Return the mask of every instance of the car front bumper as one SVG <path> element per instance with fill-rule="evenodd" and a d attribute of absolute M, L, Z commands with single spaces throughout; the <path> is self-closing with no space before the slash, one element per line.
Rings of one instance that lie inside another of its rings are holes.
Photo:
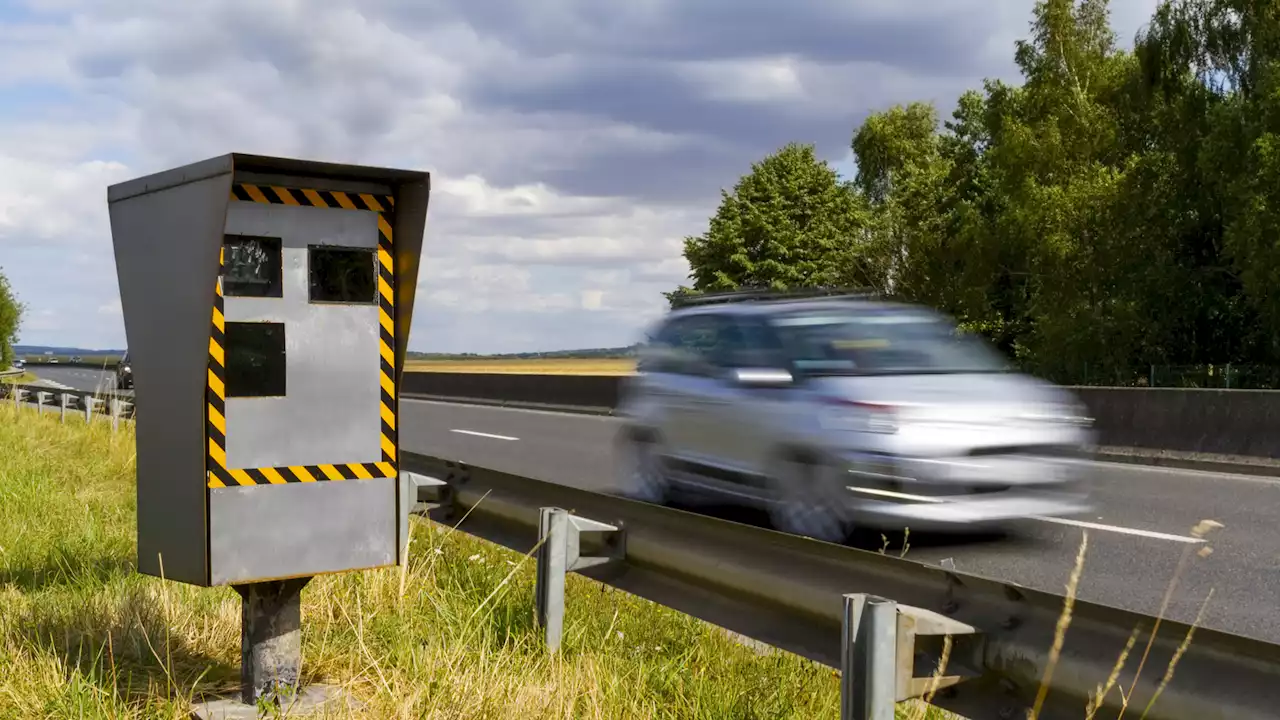
<path fill-rule="evenodd" d="M 1007 454 L 950 458 L 907 458 L 878 455 L 863 455 L 845 459 L 839 477 L 847 494 L 849 519 L 855 524 L 889 530 L 906 528 L 948 531 L 992 529 L 1024 518 L 1069 516 L 1088 512 L 1092 509 L 1087 484 L 1087 467 L 1078 453 L 1011 453 Z"/>

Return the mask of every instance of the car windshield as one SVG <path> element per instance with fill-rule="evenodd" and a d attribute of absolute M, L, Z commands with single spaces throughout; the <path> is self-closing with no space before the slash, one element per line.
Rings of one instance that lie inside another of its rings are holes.
<path fill-rule="evenodd" d="M 810 375 L 839 374 L 923 374 L 946 373 L 994 373 L 1007 371 L 1008 364 L 1004 357 L 980 338 L 962 332 L 953 324 L 935 314 L 898 310 L 878 311 L 833 311 L 794 313 L 773 319 L 772 324 L 793 359 L 795 369 Z"/>

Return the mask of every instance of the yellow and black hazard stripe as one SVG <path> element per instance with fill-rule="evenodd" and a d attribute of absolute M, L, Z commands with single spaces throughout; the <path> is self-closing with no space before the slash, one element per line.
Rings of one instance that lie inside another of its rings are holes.
<path fill-rule="evenodd" d="M 243 469 L 231 469 L 226 467 L 225 374 L 225 352 L 221 255 L 210 338 L 207 397 L 208 487 L 218 487 L 368 479 L 397 476 L 398 439 L 397 434 L 398 398 L 394 370 L 395 335 L 393 230 L 395 222 L 394 196 L 233 183 L 232 200 L 259 203 L 362 210 L 376 212 L 379 236 L 377 252 L 379 272 L 378 285 L 379 290 L 381 421 L 381 462 Z"/>

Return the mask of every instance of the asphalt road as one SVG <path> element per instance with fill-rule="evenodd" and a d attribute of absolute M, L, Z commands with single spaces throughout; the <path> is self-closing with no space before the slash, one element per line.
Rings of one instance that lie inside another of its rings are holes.
<path fill-rule="evenodd" d="M 83 367 L 48 365 L 34 365 L 28 364 L 26 370 L 39 378 L 38 384 L 47 386 L 54 389 L 91 391 L 106 390 L 114 390 L 114 371 Z M 127 393 L 132 391 L 121 391 Z"/>
<path fill-rule="evenodd" d="M 1280 616 L 1274 603 L 1280 588 L 1280 479 L 1102 463 L 1090 464 L 1097 511 L 1065 522 L 1024 520 L 1003 536 L 982 538 L 908 537 L 907 558 L 916 562 L 952 565 L 959 571 L 1004 580 L 1055 593 L 1063 592 L 1086 530 L 1089 542 L 1079 593 L 1081 598 L 1152 615 L 1158 612 L 1174 575 L 1178 576 L 1166 617 L 1192 622 L 1210 590 L 1213 594 L 1203 614 L 1205 626 L 1280 643 Z M 614 418 L 407 400 L 402 400 L 402 446 L 408 450 L 599 492 L 614 492 L 612 445 L 618 421 Z M 1222 523 L 1203 543 L 1190 535 L 1191 528 L 1206 518 Z M 746 522 L 767 522 L 752 514 L 720 508 L 704 510 Z M 880 549 L 878 538 L 860 541 L 869 549 Z M 1182 558 L 1187 564 L 1180 574 L 1175 572 Z M 1201 558 L 1206 546 L 1213 552 Z"/>

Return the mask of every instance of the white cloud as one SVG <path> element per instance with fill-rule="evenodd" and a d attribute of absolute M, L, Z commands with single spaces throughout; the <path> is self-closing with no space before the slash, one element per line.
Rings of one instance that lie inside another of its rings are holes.
<path fill-rule="evenodd" d="M 130 177 L 232 151 L 428 169 L 434 174 L 412 348 L 487 352 L 626 344 L 663 306 L 661 293 L 686 279 L 681 240 L 702 230 L 719 197 L 754 160 L 789 140 L 813 142 L 833 161 L 844 161 L 853 124 L 870 109 L 919 97 L 947 103 L 986 74 L 1008 74 L 1014 39 L 1025 33 L 1031 0 L 871 3 L 656 0 L 622 4 L 577 0 L 418 3 L 407 0 L 284 0 L 267 4 L 242 0 L 29 0 L 14 11 L 0 8 L 0 265 L 30 308 L 21 337 L 30 344 L 124 346 L 106 211 L 105 186 Z M 1123 42 L 1149 14 L 1155 0 L 1115 3 Z"/>
<path fill-rule="evenodd" d="M 590 289 L 581 291 L 581 307 L 586 310 L 593 311 L 601 310 L 604 306 L 605 291 L 597 289 Z"/>

